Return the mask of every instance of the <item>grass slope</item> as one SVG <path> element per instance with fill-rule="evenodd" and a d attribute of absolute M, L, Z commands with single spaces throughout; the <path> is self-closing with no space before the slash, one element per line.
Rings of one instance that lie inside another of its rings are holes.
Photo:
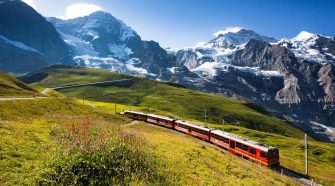
<path fill-rule="evenodd" d="M 215 128 L 229 132 L 269 145 L 279 148 L 281 165 L 294 171 L 301 174 L 305 174 L 305 163 L 303 138 L 290 137 L 253 130 L 241 127 L 227 124 L 223 126 L 217 124 L 201 122 L 193 119 L 183 118 L 187 120 L 200 125 L 206 125 L 211 128 Z M 335 182 L 335 144 L 325 143 L 312 140 L 313 141 L 309 141 L 309 173 L 314 180 L 325 185 L 333 185 Z M 142 111 L 147 112 L 147 108 L 136 106 L 131 106 L 118 104 L 99 102 L 85 101 L 84 103 L 97 106 L 115 112 L 115 107 L 117 113 L 127 109 Z M 177 117 L 176 114 L 158 110 L 150 109 L 149 112 L 152 113 L 168 116 Z M 162 140 L 173 138 L 172 133 L 171 136 L 165 137 Z M 156 130 L 153 130 L 152 133 L 156 133 Z M 154 141 L 159 140 L 160 139 L 155 139 Z"/>
<path fill-rule="evenodd" d="M 295 181 L 263 167 L 231 155 L 190 137 L 145 124 L 136 125 L 131 127 L 117 127 L 131 122 L 129 119 L 115 115 L 111 111 L 80 104 L 70 99 L 58 98 L 49 98 L 40 100 L 3 101 L 0 105 L 0 185 L 27 185 L 44 184 L 51 185 L 92 184 L 98 185 L 110 183 L 121 185 L 127 184 L 140 185 L 160 184 L 173 185 L 183 185 L 187 184 L 210 185 L 224 184 L 229 185 L 248 185 L 252 183 L 256 185 L 298 185 Z"/>
<path fill-rule="evenodd" d="M 175 177 L 171 178 L 179 185 L 297 185 L 299 184 L 284 176 L 282 177 L 278 173 L 257 164 L 245 160 L 214 147 L 192 137 L 175 132 L 171 132 L 170 130 L 155 126 L 142 123 L 131 126 L 128 130 L 145 136 L 151 145 L 151 150 L 167 161 L 166 162 L 168 171 Z"/>
<path fill-rule="evenodd" d="M 37 85 L 48 87 L 54 87 L 99 81 L 133 78 L 133 82 L 129 84 L 109 86 L 88 86 L 76 88 L 66 89 L 59 91 L 68 97 L 82 98 L 94 101 L 119 103 L 131 106 L 139 106 L 173 113 L 182 118 L 189 118 L 199 120 L 204 120 L 204 109 L 207 108 L 207 121 L 214 123 L 222 123 L 222 117 L 232 117 L 238 119 L 237 125 L 253 129 L 280 134 L 287 136 L 303 137 L 303 133 L 286 122 L 277 118 L 273 117 L 269 115 L 261 109 L 258 109 L 246 102 L 239 100 L 211 94 L 199 92 L 165 83 L 150 80 L 141 78 L 127 76 L 101 70 L 81 68 L 52 67 L 30 74 L 21 78 L 26 82 L 38 82 Z"/>
<path fill-rule="evenodd" d="M 4 73 L 0 72 L 0 97 L 32 97 L 33 94 L 38 95 L 39 95 L 37 90 L 36 90 L 32 87 L 22 82 L 11 76 Z"/>
<path fill-rule="evenodd" d="M 102 140 L 110 145 L 116 139 L 129 139 L 122 136 L 115 139 L 116 134 L 112 135 L 115 127 L 128 123 L 129 119 L 112 114 L 108 111 L 80 104 L 70 99 L 58 98 L 49 98 L 45 99 L 10 101 L 0 101 L 0 185 L 36 185 L 37 181 L 42 180 L 50 180 L 51 185 L 59 185 L 61 182 L 53 182 L 53 178 L 63 178 L 60 180 L 66 180 L 62 174 L 52 174 L 58 170 L 57 165 L 67 165 L 69 168 L 66 173 L 70 175 L 76 175 L 75 170 L 81 170 L 82 162 L 78 162 L 76 157 L 81 157 L 86 162 L 98 163 L 95 159 L 89 159 L 102 155 L 106 155 L 108 161 L 116 161 L 115 156 L 104 147 Z M 117 153 L 124 153 L 128 156 L 127 149 L 132 152 L 136 151 L 140 158 L 145 152 L 140 151 L 133 146 L 121 146 Z M 78 151 L 84 147 L 95 150 L 88 156 L 84 156 L 87 151 Z M 130 157 L 133 160 L 138 163 L 142 160 Z M 62 182 L 63 185 L 68 185 L 72 182 Z M 58 154 L 64 154 L 61 156 L 55 156 Z M 71 167 L 79 167 L 74 170 Z M 77 180 L 74 176 L 71 180 Z M 60 161 L 54 162 L 55 158 Z M 88 177 L 91 179 L 95 175 Z M 127 141 L 121 144 L 127 144 Z M 110 147 L 114 149 L 115 145 Z M 151 159 L 155 157 L 148 156 Z M 109 177 L 112 179 L 114 175 Z M 91 163 L 88 167 L 92 166 Z"/>

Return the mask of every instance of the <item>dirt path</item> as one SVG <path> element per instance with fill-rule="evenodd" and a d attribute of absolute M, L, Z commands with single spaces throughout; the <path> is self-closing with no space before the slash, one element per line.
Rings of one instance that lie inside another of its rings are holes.
<path fill-rule="evenodd" d="M 0 98 L 0 101 L 6 101 L 21 100 L 28 100 L 41 99 L 45 99 L 49 97 L 30 97 L 28 98 Z"/>

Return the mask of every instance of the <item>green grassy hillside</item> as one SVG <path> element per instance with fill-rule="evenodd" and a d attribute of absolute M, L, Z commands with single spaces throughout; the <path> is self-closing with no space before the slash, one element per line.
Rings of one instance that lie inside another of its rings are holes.
<path fill-rule="evenodd" d="M 144 123 L 140 123 L 126 128 L 127 131 L 142 135 L 149 141 L 150 148 L 149 150 L 157 154 L 165 160 L 164 162 L 168 172 L 172 175 L 179 185 L 298 185 L 298 183 L 290 179 L 275 172 L 260 165 L 243 159 L 199 140 L 186 135 L 175 132 L 156 126 Z"/>
<path fill-rule="evenodd" d="M 115 115 L 108 111 L 80 104 L 75 101 L 65 98 L 49 98 L 45 99 L 6 101 L 0 101 L 0 185 L 72 185 L 76 184 L 83 185 L 91 184 L 96 185 L 106 184 L 111 185 L 115 184 L 120 185 L 129 183 L 142 184 L 167 182 L 166 177 L 160 173 L 161 171 L 156 165 L 160 160 L 146 152 L 146 144 L 141 138 L 124 133 L 119 126 L 128 123 L 129 119 Z"/>
<path fill-rule="evenodd" d="M 41 86 L 48 87 L 55 87 L 100 81 L 132 78 L 134 80 L 131 83 L 108 86 L 88 86 L 61 90 L 60 92 L 69 97 L 78 98 L 82 98 L 94 101 L 119 103 L 122 104 L 137 106 L 165 111 L 173 113 L 182 118 L 189 118 L 199 120 L 204 120 L 204 110 L 207 109 L 207 121 L 218 124 L 222 122 L 222 118 L 226 117 L 235 118 L 239 121 L 230 123 L 256 130 L 280 134 L 287 136 L 303 137 L 303 132 L 293 127 L 285 121 L 279 119 L 267 114 L 263 109 L 258 109 L 252 105 L 243 101 L 216 95 L 195 91 L 166 83 L 140 78 L 128 76 L 96 69 L 54 67 L 46 69 L 33 73 L 21 78 L 23 80 L 30 83 L 34 82 Z"/>
<path fill-rule="evenodd" d="M 39 95 L 37 91 L 38 90 L 36 90 L 30 86 L 22 82 L 11 76 L 4 73 L 0 72 L 0 97 L 31 97 L 34 95 L 32 94 Z"/>
<path fill-rule="evenodd" d="M 187 118 L 183 118 L 189 121 L 202 125 L 206 125 L 211 128 L 215 128 L 229 132 L 269 145 L 273 146 L 278 148 L 280 153 L 280 161 L 281 165 L 294 171 L 301 174 L 304 174 L 305 163 L 304 150 L 303 138 L 291 137 L 287 137 L 282 135 L 267 133 L 227 124 L 223 126 L 218 124 L 208 123 L 206 124 L 203 122 Z M 333 185 L 335 182 L 335 144 L 324 143 L 312 140 L 314 141 L 309 141 L 309 173 L 314 180 L 325 185 Z M 84 103 L 109 110 L 113 112 L 115 111 L 115 104 L 111 103 L 85 101 Z M 116 107 L 116 111 L 120 112 L 125 109 L 128 109 L 147 112 L 147 108 L 136 106 L 132 106 L 117 104 Z M 177 117 L 176 114 L 158 110 L 150 109 L 149 113 L 174 117 Z M 160 139 L 150 139 L 155 142 L 173 138 L 173 133 L 171 136 Z M 143 126 L 146 131 L 151 128 Z M 154 133 L 158 130 L 153 130 L 149 134 Z M 168 133 L 164 134 L 168 136 Z"/>
<path fill-rule="evenodd" d="M 284 121 L 269 115 L 264 109 L 256 107 L 240 100 L 190 90 L 176 85 L 113 73 L 94 69 L 57 67 L 44 70 L 22 77 L 24 81 L 38 80 L 37 86 L 54 87 L 101 81 L 133 78 L 131 83 L 97 86 L 86 86 L 61 90 L 60 92 L 67 96 L 77 98 L 77 102 L 107 110 L 112 113 L 128 109 L 136 110 L 159 114 L 187 120 L 213 128 L 222 129 L 279 148 L 281 164 L 285 167 L 302 174 L 304 173 L 304 150 L 301 142 L 303 138 L 303 132 L 293 127 Z M 191 184 L 190 180 L 194 180 L 203 185 L 208 184 L 212 185 L 223 184 L 231 185 L 230 179 L 246 185 L 249 179 L 262 177 L 252 171 L 250 167 L 259 168 L 258 166 L 230 155 L 221 155 L 206 144 L 172 132 L 141 124 L 125 128 L 137 136 L 144 136 L 149 144 L 148 151 L 157 153 L 166 160 L 160 160 L 165 170 L 177 176 L 167 178 L 171 183 Z M 334 177 L 335 167 L 335 145 L 311 140 L 310 145 L 310 176 L 316 181 L 325 185 L 331 185 L 335 183 Z M 278 174 L 273 172 L 262 172 L 266 178 L 260 180 L 257 184 L 297 184 L 283 178 L 277 178 Z M 230 117 L 238 119 L 238 122 L 226 122 L 224 127 L 221 123 L 223 117 Z M 237 175 L 241 173 L 242 177 L 234 176 L 229 173 L 232 163 Z M 207 123 L 204 123 L 204 106 L 207 110 Z M 271 182 L 267 177 L 276 178 Z M 175 153 L 182 158 L 176 159 Z M 244 170 L 251 172 L 247 176 Z M 212 162 L 212 158 L 219 162 Z M 223 180 L 219 177 L 229 178 Z"/>
<path fill-rule="evenodd" d="M 56 185 L 87 184 L 99 185 L 103 184 L 132 185 L 181 185 L 197 183 L 201 185 L 216 185 L 220 184 L 233 185 L 237 183 L 244 185 L 251 183 L 258 185 L 299 185 L 295 181 L 278 173 L 220 150 L 193 138 L 173 132 L 144 124 L 124 127 L 119 127 L 130 122 L 129 119 L 116 115 L 105 109 L 80 104 L 75 101 L 65 98 L 50 98 L 38 100 L 4 101 L 0 104 L 0 168 L 0 185 Z"/>

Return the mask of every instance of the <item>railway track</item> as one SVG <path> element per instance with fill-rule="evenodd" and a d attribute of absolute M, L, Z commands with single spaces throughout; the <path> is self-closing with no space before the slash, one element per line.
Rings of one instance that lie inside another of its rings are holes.
<path fill-rule="evenodd" d="M 106 81 L 101 81 L 97 82 L 87 83 L 71 85 L 57 87 L 49 88 L 47 89 L 57 90 L 61 90 L 71 88 L 75 88 L 84 86 L 97 85 L 107 85 L 117 83 L 127 82 L 133 80 L 131 79 L 122 79 L 118 80 Z"/>

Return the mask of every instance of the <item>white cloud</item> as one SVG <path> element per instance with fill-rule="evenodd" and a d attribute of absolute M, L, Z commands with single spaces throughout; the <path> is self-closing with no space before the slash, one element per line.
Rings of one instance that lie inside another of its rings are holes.
<path fill-rule="evenodd" d="M 37 9 L 35 4 L 33 0 L 21 0 L 36 10 Z"/>
<path fill-rule="evenodd" d="M 203 41 L 199 42 L 195 45 L 195 48 L 202 47 L 207 43 L 205 42 L 201 42 Z"/>
<path fill-rule="evenodd" d="M 221 30 L 213 34 L 213 35 L 217 37 L 218 36 L 221 34 L 225 34 L 229 32 L 233 32 L 234 33 L 238 32 L 242 29 L 244 28 L 242 27 L 228 27 L 224 30 Z"/>
<path fill-rule="evenodd" d="M 73 18 L 85 16 L 90 14 L 96 11 L 102 10 L 102 8 L 96 5 L 92 4 L 85 4 L 79 3 L 81 4 L 73 4 L 67 7 L 66 10 L 66 14 L 65 18 L 68 19 L 73 19 Z"/>

